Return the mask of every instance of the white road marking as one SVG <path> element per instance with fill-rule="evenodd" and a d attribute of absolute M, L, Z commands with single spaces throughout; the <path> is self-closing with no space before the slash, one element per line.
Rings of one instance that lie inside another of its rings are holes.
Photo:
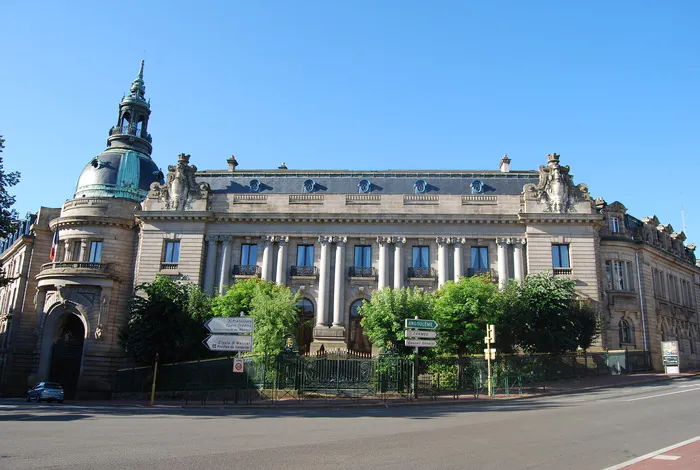
<path fill-rule="evenodd" d="M 673 461 L 677 460 L 681 458 L 681 456 L 663 455 L 659 455 L 652 457 L 652 459 L 661 460 L 666 460 Z"/>
<path fill-rule="evenodd" d="M 628 402 L 629 402 L 647 399 L 671 395 L 695 391 L 700 391 L 700 387 L 696 388 L 690 389 L 687 389 L 678 391 L 659 394 L 641 397 L 630 399 L 624 400 Z"/>
<path fill-rule="evenodd" d="M 651 458 L 655 457 L 659 455 L 675 449 L 695 442 L 700 440 L 700 435 L 695 437 L 687 440 L 664 448 L 641 456 L 613 466 L 608 467 L 602 470 L 618 470 L 632 465 Z"/>
<path fill-rule="evenodd" d="M 693 387 L 698 386 L 698 384 L 696 383 L 694 384 L 690 384 L 682 385 L 678 388 L 682 388 Z"/>

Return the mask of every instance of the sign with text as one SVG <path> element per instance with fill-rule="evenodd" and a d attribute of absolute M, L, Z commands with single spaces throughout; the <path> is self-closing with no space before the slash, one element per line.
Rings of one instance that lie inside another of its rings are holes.
<path fill-rule="evenodd" d="M 405 329 L 425 329 L 432 330 L 437 328 L 438 324 L 434 320 L 416 319 L 405 319 Z"/>
<path fill-rule="evenodd" d="M 227 333 L 231 334 L 242 333 L 253 333 L 254 329 L 254 319 L 250 317 L 213 317 L 205 323 L 205 327 L 212 333 Z"/>
<path fill-rule="evenodd" d="M 210 351 L 237 351 L 248 352 L 252 351 L 253 341 L 253 336 L 231 335 L 223 335 L 216 334 L 212 335 L 209 335 L 203 342 Z"/>
<path fill-rule="evenodd" d="M 418 339 L 410 340 L 412 339 L 409 339 L 405 340 L 405 346 L 410 347 L 435 347 L 437 346 L 437 342 L 433 340 L 422 340 Z"/>
<path fill-rule="evenodd" d="M 406 330 L 404 333 L 407 338 L 423 338 L 432 339 L 437 338 L 437 332 L 432 330 Z"/>
<path fill-rule="evenodd" d="M 242 358 L 234 358 L 233 361 L 233 372 L 236 373 L 243 373 L 244 371 L 244 359 Z"/>
<path fill-rule="evenodd" d="M 662 358 L 663 364 L 666 368 L 667 373 L 679 373 L 679 345 L 678 341 L 664 341 L 661 343 L 662 349 Z"/>

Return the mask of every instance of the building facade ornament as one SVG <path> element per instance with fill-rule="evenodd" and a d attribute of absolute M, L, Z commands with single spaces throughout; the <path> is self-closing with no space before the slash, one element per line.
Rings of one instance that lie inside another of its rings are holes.
<path fill-rule="evenodd" d="M 178 164 L 168 166 L 169 171 L 164 185 L 156 182 L 152 183 L 150 189 L 148 198 L 153 199 L 158 199 L 165 204 L 166 210 L 185 210 L 193 208 L 193 202 L 199 200 L 208 201 L 210 189 L 208 183 L 197 183 L 195 176 L 197 169 L 196 165 L 189 165 L 190 155 L 182 153 L 178 157 Z"/>
<path fill-rule="evenodd" d="M 559 159 L 560 155 L 556 153 L 547 154 L 548 165 L 539 167 L 539 181 L 537 185 L 529 184 L 524 187 L 525 191 L 533 194 L 538 202 L 544 205 L 545 212 L 561 213 L 576 212 L 575 203 L 590 199 L 588 188 L 585 184 L 574 185 L 569 166 L 563 166 L 559 164 Z"/>

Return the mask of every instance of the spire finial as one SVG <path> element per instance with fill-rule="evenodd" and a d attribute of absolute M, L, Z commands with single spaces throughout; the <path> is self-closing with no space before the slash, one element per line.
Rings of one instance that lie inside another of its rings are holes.
<path fill-rule="evenodd" d="M 145 101 L 145 87 L 143 78 L 144 60 L 141 60 L 139 71 L 137 77 L 133 82 L 130 88 L 129 98 L 137 98 Z"/>

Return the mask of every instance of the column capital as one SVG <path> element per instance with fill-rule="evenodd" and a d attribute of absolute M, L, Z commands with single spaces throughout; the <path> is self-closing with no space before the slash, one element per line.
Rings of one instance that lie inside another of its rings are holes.
<path fill-rule="evenodd" d="M 448 237 L 437 237 L 436 240 L 437 244 L 440 245 L 445 245 L 450 244 L 453 242 L 452 238 Z"/>
<path fill-rule="evenodd" d="M 392 237 L 394 245 L 398 247 L 406 243 L 406 238 L 401 236 L 394 236 L 396 237 Z"/>
<path fill-rule="evenodd" d="M 344 246 L 347 241 L 347 237 L 345 236 L 334 236 L 330 238 L 332 238 L 332 242 L 336 243 L 339 246 Z"/>
<path fill-rule="evenodd" d="M 233 237 L 229 235 L 225 235 L 227 236 L 220 236 L 218 237 L 220 241 L 222 241 L 224 244 L 229 245 L 232 241 Z"/>
<path fill-rule="evenodd" d="M 466 238 L 464 237 L 453 237 L 452 239 L 452 243 L 456 245 L 461 244 L 465 244 L 466 242 Z"/>
<path fill-rule="evenodd" d="M 527 242 L 528 241 L 524 238 L 513 238 L 509 241 L 514 245 L 525 245 Z"/>
<path fill-rule="evenodd" d="M 269 237 L 271 243 L 277 242 L 279 244 L 284 244 L 288 242 L 289 241 L 289 237 L 288 236 L 279 235 L 275 235 Z"/>
<path fill-rule="evenodd" d="M 319 236 L 318 238 L 318 242 L 322 244 L 320 245 L 327 245 L 333 241 L 333 237 L 327 236 Z"/>
<path fill-rule="evenodd" d="M 206 234 L 205 239 L 207 242 L 217 242 L 220 240 L 220 236 L 216 235 L 207 235 Z"/>
<path fill-rule="evenodd" d="M 377 237 L 377 242 L 380 246 L 388 244 L 392 242 L 392 238 L 390 237 L 381 236 Z"/>
<path fill-rule="evenodd" d="M 498 237 L 500 238 L 496 238 L 496 241 L 497 245 L 502 246 L 504 246 L 511 243 L 511 239 L 510 238 L 502 237 Z"/>

